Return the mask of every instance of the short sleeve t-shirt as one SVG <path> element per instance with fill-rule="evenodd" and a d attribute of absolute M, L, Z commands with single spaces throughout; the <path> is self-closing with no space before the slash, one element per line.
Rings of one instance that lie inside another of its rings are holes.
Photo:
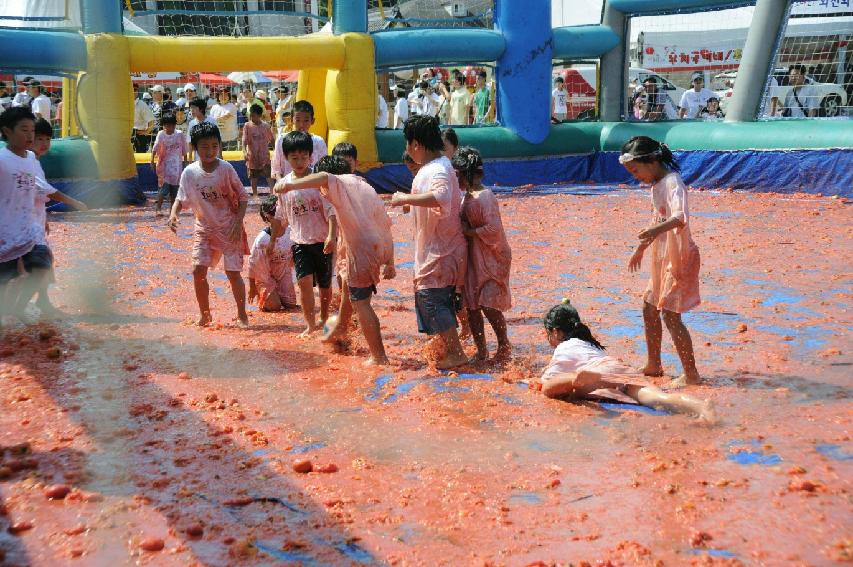
<path fill-rule="evenodd" d="M 273 134 L 271 128 L 267 123 L 261 122 L 257 124 L 250 121 L 244 125 L 243 132 L 243 146 L 246 151 L 247 156 L 246 165 L 248 169 L 261 169 L 267 166 L 270 162 L 269 144 L 273 141 Z"/>
<path fill-rule="evenodd" d="M 282 219 L 286 218 L 291 231 L 291 240 L 296 244 L 311 244 L 324 242 L 328 236 L 329 227 L 328 222 L 330 217 L 335 215 L 331 204 L 320 194 L 319 190 L 311 188 L 292 191 L 279 195 L 279 200 L 276 217 Z M 284 179 L 290 181 L 295 179 L 291 171 Z"/>
<path fill-rule="evenodd" d="M 46 182 L 44 173 L 33 152 L 27 151 L 26 157 L 21 157 L 5 147 L 0 150 L 0 262 L 7 262 L 21 257 L 44 239 L 44 221 L 40 224 L 35 210 L 37 199 L 42 200 L 56 191 Z"/>
<path fill-rule="evenodd" d="M 209 173 L 204 171 L 198 161 L 186 167 L 181 176 L 177 199 L 183 206 L 191 208 L 195 215 L 195 232 L 210 236 L 227 240 L 231 226 L 236 216 L 233 206 L 235 202 L 248 201 L 248 195 L 233 166 L 223 160 L 218 160 L 218 165 L 215 170 Z"/>
<path fill-rule="evenodd" d="M 475 119 L 475 123 L 482 123 L 489 108 L 489 91 L 487 87 L 484 87 L 476 92 L 474 95 Z"/>
<path fill-rule="evenodd" d="M 415 246 L 414 283 L 416 289 L 441 288 L 459 284 L 464 278 L 465 263 L 467 252 L 467 245 L 462 231 L 460 190 L 457 177 L 450 162 L 444 155 L 422 166 L 412 183 L 412 195 L 432 192 L 438 202 L 437 207 L 413 207 L 415 230 Z"/>
<path fill-rule="evenodd" d="M 409 115 L 409 106 L 406 100 L 398 97 L 395 107 L 395 119 L 394 128 L 402 128 L 404 122 L 408 119 Z"/>
<path fill-rule="evenodd" d="M 223 105 L 217 104 L 213 106 L 210 112 L 210 116 L 216 123 L 220 130 L 221 136 L 223 141 L 228 142 L 237 140 L 239 133 L 237 122 L 237 117 L 238 111 L 235 104 L 229 102 Z"/>
<path fill-rule="evenodd" d="M 388 128 L 388 107 L 386 102 L 382 95 L 378 93 L 377 98 L 378 112 L 375 126 L 378 128 Z"/>
<path fill-rule="evenodd" d="M 693 89 L 688 90 L 683 93 L 679 105 L 681 108 L 686 110 L 685 118 L 692 119 L 697 118 L 701 109 L 705 107 L 709 98 L 718 96 L 714 92 L 706 88 L 702 88 L 698 93 Z"/>
<path fill-rule="evenodd" d="M 468 107 L 470 103 L 472 95 L 467 88 L 462 87 L 453 91 L 451 94 L 448 121 L 450 125 L 465 125 L 468 121 Z"/>
<path fill-rule="evenodd" d="M 40 114 L 42 118 L 51 123 L 51 106 L 50 99 L 42 93 L 32 101 L 32 112 L 35 114 Z"/>
<path fill-rule="evenodd" d="M 806 84 L 797 89 L 793 88 L 789 89 L 785 97 L 784 106 L 786 110 L 790 109 L 790 117 L 807 117 L 810 110 L 816 110 L 819 108 L 820 98 L 814 86 Z"/>
<path fill-rule="evenodd" d="M 163 183 L 173 185 L 178 185 L 180 181 L 183 159 L 188 150 L 185 136 L 176 129 L 172 134 L 168 134 L 164 131 L 158 132 L 152 151 L 157 158 L 156 172 L 159 180 Z"/>
<path fill-rule="evenodd" d="M 552 92 L 552 98 L 554 102 L 554 114 L 567 114 L 568 110 L 567 101 L 568 93 L 565 89 L 561 90 L 555 88 Z"/>
<path fill-rule="evenodd" d="M 149 105 L 142 100 L 137 99 L 135 103 L 134 112 L 134 129 L 139 130 L 147 130 L 150 122 L 154 122 L 155 118 L 154 114 Z"/>
<path fill-rule="evenodd" d="M 576 373 L 591 363 L 608 357 L 604 351 L 585 341 L 576 338 L 572 338 L 562 342 L 556 347 L 551 360 L 542 377 L 544 383 L 552 377 L 562 373 Z"/>
<path fill-rule="evenodd" d="M 283 153 L 283 135 L 279 135 L 276 140 L 273 153 L 272 170 L 273 175 L 278 175 L 279 179 L 289 174 L 292 170 Z M 311 134 L 312 138 L 313 146 L 311 157 L 311 166 L 314 166 L 320 158 L 328 154 L 328 149 L 326 143 L 323 138 L 315 134 Z"/>
<path fill-rule="evenodd" d="M 689 220 L 686 188 L 678 172 L 671 172 L 658 182 L 653 185 L 651 193 L 654 212 L 654 221 L 659 223 L 673 217 L 677 218 L 687 225 Z"/>

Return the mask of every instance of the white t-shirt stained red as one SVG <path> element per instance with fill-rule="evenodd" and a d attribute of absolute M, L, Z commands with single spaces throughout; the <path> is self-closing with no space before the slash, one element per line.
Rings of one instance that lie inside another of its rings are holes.
<path fill-rule="evenodd" d="M 335 215 L 332 205 L 321 195 L 319 190 L 314 188 L 291 191 L 279 195 L 279 200 L 276 215 L 278 219 L 285 219 L 291 230 L 290 239 L 296 244 L 312 244 L 324 242 L 328 236 L 329 226 L 329 218 Z M 284 179 L 289 182 L 296 179 L 291 171 Z"/>
<path fill-rule="evenodd" d="M 182 173 L 176 199 L 185 207 L 191 208 L 195 215 L 195 224 L 194 228 L 196 235 L 220 241 L 226 247 L 234 244 L 230 241 L 229 233 L 236 216 L 236 209 L 240 202 L 248 201 L 248 194 L 233 167 L 227 161 L 219 160 L 215 170 L 209 173 L 204 171 L 199 162 L 191 163 Z"/>
<path fill-rule="evenodd" d="M 0 150 L 0 262 L 4 262 L 14 260 L 31 251 L 34 246 L 41 243 L 44 238 L 44 224 L 42 219 L 40 226 L 35 208 L 37 198 L 52 194 L 56 191 L 46 182 L 44 173 L 33 152 L 27 151 L 26 157 L 21 157 L 5 147 Z"/>
<path fill-rule="evenodd" d="M 158 177 L 158 184 L 162 184 L 179 185 L 184 156 L 188 151 L 188 147 L 185 136 L 176 129 L 172 134 L 168 134 L 163 130 L 159 131 L 152 149 L 152 153 L 157 156 L 156 172 Z"/>

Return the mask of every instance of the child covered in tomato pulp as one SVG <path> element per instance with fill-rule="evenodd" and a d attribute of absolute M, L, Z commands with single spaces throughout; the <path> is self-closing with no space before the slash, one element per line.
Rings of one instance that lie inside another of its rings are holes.
<path fill-rule="evenodd" d="M 468 258 L 463 291 L 463 300 L 467 313 L 471 332 L 477 348 L 477 358 L 484 361 L 489 355 L 485 334 L 483 315 L 488 319 L 495 333 L 498 345 L 496 359 L 505 359 L 511 354 L 511 346 L 508 338 L 506 321 L 502 312 L 510 310 L 512 305 L 509 283 L 512 255 L 502 223 L 499 204 L 495 195 L 481 184 L 484 174 L 482 158 L 476 148 L 462 147 L 457 150 L 452 161 L 461 189 L 465 191 L 462 209 L 464 235 L 468 238 Z"/>
<path fill-rule="evenodd" d="M 667 146 L 645 136 L 638 136 L 629 140 L 623 147 L 619 161 L 639 182 L 651 184 L 652 224 L 638 234 L 640 243 L 629 262 L 629 271 L 639 270 L 646 249 L 650 249 L 650 278 L 644 295 L 643 312 L 648 358 L 642 373 L 648 376 L 663 376 L 663 368 L 661 360 L 662 329 L 661 316 L 669 331 L 683 367 L 683 374 L 674 381 L 675 385 L 697 384 L 701 380 L 696 365 L 691 336 L 680 316 L 700 304 L 699 281 L 700 258 L 699 251 L 691 236 L 687 190 L 678 172 L 679 168 Z"/>
<path fill-rule="evenodd" d="M 260 311 L 278 311 L 282 309 L 296 306 L 296 296 L 293 278 L 293 265 L 292 242 L 290 238 L 290 227 L 285 227 L 275 217 L 278 200 L 276 196 L 270 195 L 261 202 L 259 210 L 261 218 L 268 226 L 259 233 L 252 246 L 249 259 L 249 286 L 248 299 L 251 304 L 257 298 Z M 275 242 L 273 248 L 269 246 L 273 238 Z"/>
<path fill-rule="evenodd" d="M 241 274 L 243 259 L 249 252 L 243 221 L 248 201 L 248 195 L 232 165 L 219 158 L 221 143 L 220 133 L 217 126 L 208 122 L 200 122 L 190 130 L 191 144 L 199 159 L 187 167 L 182 173 L 178 192 L 171 211 L 169 226 L 175 233 L 179 220 L 178 215 L 184 207 L 191 207 L 195 216 L 192 257 L 194 287 L 200 313 L 197 325 L 208 326 L 212 320 L 209 304 L 209 287 L 206 273 L 223 258 L 225 272 L 230 284 L 237 308 L 237 322 L 239 326 L 248 327 L 246 308 L 246 290 Z"/>
<path fill-rule="evenodd" d="M 153 167 L 156 161 L 155 171 L 157 175 L 159 190 L 155 208 L 156 216 L 160 216 L 163 202 L 167 195 L 170 200 L 170 207 L 174 204 L 184 164 L 184 158 L 188 151 L 188 147 L 185 135 L 176 130 L 177 118 L 173 113 L 164 113 L 161 118 L 162 129 L 157 134 L 151 153 L 151 163 Z"/>
<path fill-rule="evenodd" d="M 391 232 L 391 221 L 386 212 L 382 201 L 371 186 L 361 178 L 352 174 L 349 163 L 339 156 L 327 156 L 320 159 L 315 167 L 317 173 L 277 184 L 276 189 L 283 193 L 309 188 L 317 188 L 335 209 L 340 230 L 337 249 L 338 259 L 338 271 L 342 279 L 342 299 L 338 319 L 329 318 L 329 330 L 325 340 L 331 342 L 346 339 L 354 310 L 370 351 L 366 365 L 382 365 L 388 363 L 382 339 L 379 320 L 370 302 L 381 279 L 392 279 L 395 275 L 393 238 Z"/>
<path fill-rule="evenodd" d="M 406 142 L 406 151 L 421 167 L 413 181 L 411 194 L 395 192 L 391 200 L 392 206 L 413 206 L 415 230 L 415 257 L 414 270 L 415 304 L 419 331 L 443 339 L 444 352 L 436 367 L 440 369 L 447 369 L 466 364 L 468 360 L 463 350 L 457 330 L 456 305 L 456 289 L 464 281 L 467 252 L 467 244 L 462 232 L 461 213 L 461 194 L 457 177 L 449 159 L 443 155 L 444 144 L 436 117 L 419 115 L 411 117 L 406 121 L 403 132 Z"/>
<path fill-rule="evenodd" d="M 678 412 L 696 414 L 700 420 L 710 424 L 715 423 L 717 419 L 713 402 L 700 400 L 687 395 L 666 393 L 648 382 L 638 373 L 605 353 L 605 348 L 595 338 L 567 298 L 562 303 L 551 308 L 544 317 L 544 325 L 549 345 L 555 348 L 551 361 L 541 377 L 543 394 L 550 398 L 582 399 L 586 398 L 611 400 L 623 403 L 637 403 L 645 406 L 662 408 Z"/>

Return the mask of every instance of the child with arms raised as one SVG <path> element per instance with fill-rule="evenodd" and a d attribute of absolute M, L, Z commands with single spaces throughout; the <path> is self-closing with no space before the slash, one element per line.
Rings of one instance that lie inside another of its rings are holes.
<path fill-rule="evenodd" d="M 249 121 L 244 126 L 242 136 L 243 155 L 251 186 L 253 197 L 258 195 L 258 178 L 266 178 L 270 190 L 273 186 L 271 171 L 269 145 L 273 139 L 273 134 L 270 126 L 261 120 L 264 109 L 260 104 L 254 103 L 249 108 Z"/>
<path fill-rule="evenodd" d="M 301 336 L 306 337 L 321 328 L 327 319 L 332 292 L 331 283 L 333 274 L 332 259 L 337 237 L 337 227 L 334 210 L 331 205 L 316 188 L 307 188 L 280 193 L 276 216 L 290 227 L 293 253 L 300 303 L 307 326 Z M 302 131 L 294 131 L 285 135 L 282 141 L 282 150 L 291 170 L 275 187 L 279 192 L 282 182 L 293 182 L 310 174 L 311 156 L 313 145 L 310 134 Z M 316 323 L 313 286 L 319 287 L 320 305 L 320 326 Z M 276 244 L 274 235 L 270 244 L 270 249 Z"/>
<path fill-rule="evenodd" d="M 548 342 L 555 349 L 552 359 L 541 377 L 543 394 L 550 398 L 608 398 L 619 402 L 638 403 L 645 406 L 662 408 L 678 412 L 696 414 L 701 420 L 711 424 L 716 422 L 715 408 L 711 401 L 702 401 L 684 394 L 669 394 L 648 383 L 636 372 L 606 354 L 604 348 L 593 336 L 589 328 L 582 321 L 577 311 L 565 298 L 562 303 L 550 309 L 543 319 Z"/>
<path fill-rule="evenodd" d="M 290 238 L 290 227 L 284 228 L 282 224 L 275 216 L 278 200 L 276 196 L 272 195 L 265 198 L 260 205 L 260 216 L 268 226 L 259 233 L 252 246 L 249 261 L 249 287 L 248 298 L 250 303 L 257 299 L 260 311 L 276 311 L 296 305 L 296 296 L 292 278 L 292 242 Z M 269 243 L 275 237 L 275 247 L 270 251 Z"/>
<path fill-rule="evenodd" d="M 411 194 L 395 192 L 390 203 L 394 206 L 414 206 L 415 238 L 415 260 L 414 271 L 415 303 L 419 331 L 431 336 L 438 335 L 444 340 L 445 354 L 436 366 L 440 369 L 452 368 L 469 362 L 458 339 L 455 298 L 457 285 L 464 281 L 467 246 L 462 230 L 460 210 L 461 202 L 458 180 L 450 162 L 442 153 L 444 145 L 436 117 L 414 116 L 407 120 L 403 131 L 406 142 L 406 151 L 421 167 L 413 181 Z"/>
<path fill-rule="evenodd" d="M 298 179 L 280 182 L 276 186 L 277 192 L 286 193 L 307 188 L 319 188 L 320 192 L 334 206 L 340 229 L 338 249 L 338 270 L 342 280 L 342 301 L 339 315 L 335 323 L 330 323 L 330 331 L 324 340 L 331 341 L 346 339 L 353 310 L 355 311 L 370 351 L 370 357 L 365 363 L 371 365 L 388 363 L 381 335 L 379 320 L 371 305 L 371 296 L 376 293 L 376 286 L 380 280 L 380 273 L 385 280 L 395 276 L 393 239 L 391 233 L 391 221 L 385 211 L 383 203 L 372 187 L 362 179 L 351 174 L 350 166 L 342 157 L 328 156 L 320 159 L 315 167 L 317 173 Z"/>
<path fill-rule="evenodd" d="M 643 312 L 648 358 L 643 373 L 649 376 L 662 376 L 661 348 L 662 336 L 661 315 L 671 335 L 684 370 L 684 374 L 674 381 L 675 385 L 696 384 L 700 382 L 691 337 L 680 316 L 700 304 L 699 281 L 700 257 L 698 248 L 691 238 L 686 188 L 678 172 L 678 166 L 667 146 L 645 136 L 636 136 L 623 146 L 619 160 L 637 180 L 651 185 L 652 225 L 638 234 L 640 244 L 630 259 L 628 268 L 632 272 L 639 269 L 646 247 L 651 249 L 651 276 L 644 295 Z"/>
<path fill-rule="evenodd" d="M 499 204 L 494 194 L 482 186 L 483 170 L 483 161 L 478 151 L 469 147 L 463 147 L 458 149 L 452 161 L 461 189 L 465 191 L 462 212 L 464 234 L 468 239 L 468 259 L 463 296 L 471 332 L 478 350 L 477 359 L 484 360 L 489 358 L 485 335 L 483 315 L 488 319 L 496 335 L 498 344 L 496 358 L 507 358 L 512 351 L 507 334 L 507 325 L 502 312 L 511 309 L 511 296 L 509 282 L 512 255 L 502 223 Z"/>
<path fill-rule="evenodd" d="M 177 194 L 180 178 L 184 164 L 184 157 L 188 152 L 188 148 L 185 135 L 176 130 L 177 122 L 176 116 L 171 113 L 163 113 L 160 121 L 162 128 L 158 133 L 151 152 L 151 164 L 157 175 L 159 188 L 155 211 L 156 216 L 161 216 L 161 209 L 164 199 L 168 195 L 170 199 L 170 209 L 174 202 Z"/>
<path fill-rule="evenodd" d="M 248 318 L 246 312 L 246 290 L 241 274 L 243 258 L 249 251 L 243 221 L 248 201 L 248 195 L 232 165 L 218 157 L 220 153 L 220 135 L 217 126 L 203 121 L 190 130 L 191 145 L 199 158 L 182 172 L 177 196 L 172 208 L 169 223 L 171 230 L 176 233 L 179 212 L 186 206 L 192 208 L 195 216 L 192 257 L 194 288 L 201 316 L 196 323 L 200 326 L 208 326 L 212 321 L 209 304 L 209 287 L 207 276 L 208 269 L 216 266 L 223 256 L 224 267 L 237 307 L 237 321 L 240 326 L 248 327 Z"/>

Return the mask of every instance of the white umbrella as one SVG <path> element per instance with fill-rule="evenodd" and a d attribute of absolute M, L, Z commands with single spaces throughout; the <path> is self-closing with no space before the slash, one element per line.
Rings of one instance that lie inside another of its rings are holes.
<path fill-rule="evenodd" d="M 247 83 L 260 84 L 268 84 L 272 82 L 271 79 L 265 76 L 259 71 L 253 72 L 233 72 L 228 74 L 227 78 L 237 84 Z"/>

